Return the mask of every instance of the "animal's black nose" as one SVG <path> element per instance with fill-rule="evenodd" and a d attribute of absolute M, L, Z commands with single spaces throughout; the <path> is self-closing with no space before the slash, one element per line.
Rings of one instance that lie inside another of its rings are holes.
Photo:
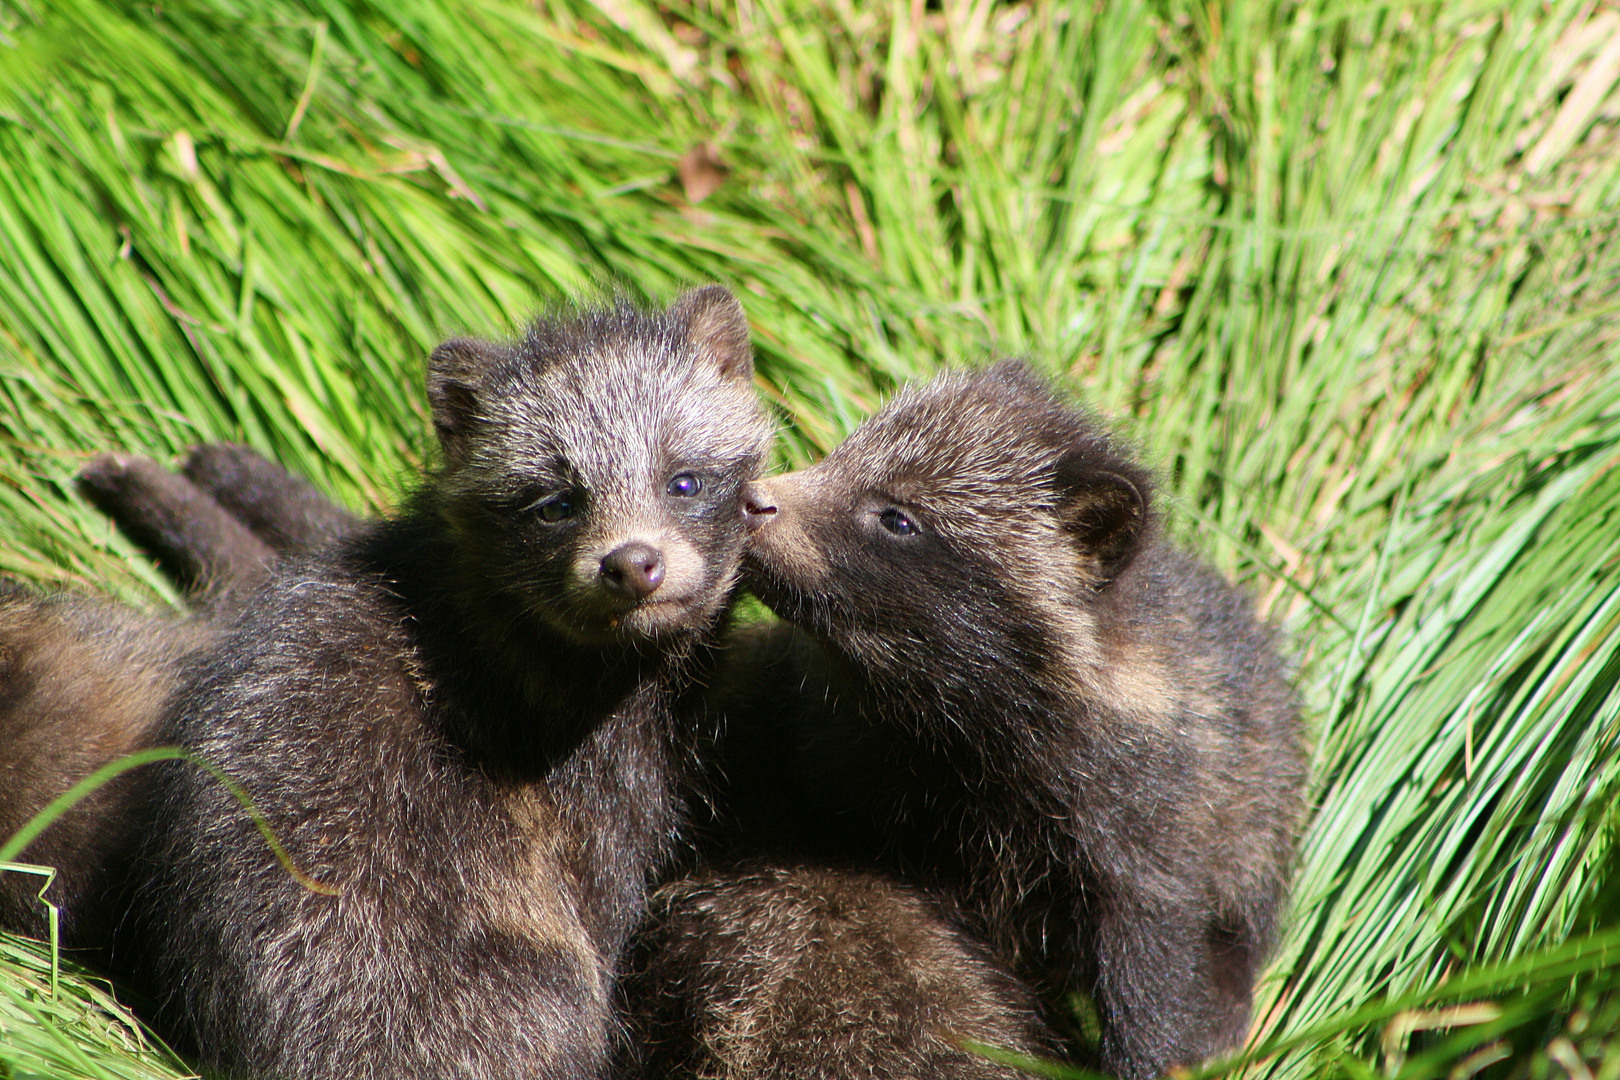
<path fill-rule="evenodd" d="M 750 483 L 744 486 L 742 501 L 745 525 L 751 530 L 758 528 L 770 520 L 778 511 L 765 486 L 759 483 Z"/>
<path fill-rule="evenodd" d="M 604 557 L 601 564 L 602 579 L 609 590 L 629 599 L 642 600 L 656 591 L 664 578 L 664 567 L 660 551 L 645 543 L 637 541 L 624 544 Z"/>

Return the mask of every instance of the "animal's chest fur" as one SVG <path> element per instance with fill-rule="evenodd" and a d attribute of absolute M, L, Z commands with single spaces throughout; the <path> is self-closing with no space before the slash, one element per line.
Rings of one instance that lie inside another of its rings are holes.
<path fill-rule="evenodd" d="M 599 967 L 618 952 L 645 908 L 646 875 L 666 862 L 681 819 L 667 740 L 670 709 L 653 684 L 631 687 L 618 709 L 564 738 L 557 735 L 571 726 L 539 708 L 508 705 L 495 717 L 466 712 L 432 718 L 430 733 L 500 723 L 510 737 L 490 740 L 508 752 L 480 754 L 458 745 L 436 746 L 432 756 L 445 763 L 447 785 L 465 791 L 456 843 L 468 852 L 467 864 L 488 875 L 479 902 L 490 905 L 495 922 L 529 929 L 542 941 L 567 935 L 588 943 Z M 423 683 L 434 709 L 459 708 L 452 696 Z M 535 696 L 513 694 L 519 702 Z"/>
<path fill-rule="evenodd" d="M 1085 925 L 1087 906 L 1097 898 L 1096 863 L 1088 848 L 1085 824 L 1075 814 L 1079 768 L 1054 760 L 1038 770 L 998 761 L 965 732 L 934 740 L 849 709 L 816 735 L 804 755 L 815 771 L 800 773 L 800 789 L 825 801 L 818 817 L 826 823 L 819 847 L 835 857 L 886 866 L 902 877 L 950 897 L 963 918 L 1038 982 L 1043 971 L 1072 971 L 1085 950 L 1076 933 Z M 1073 753 L 1071 748 L 1053 744 L 1044 750 L 1053 760 Z M 830 753 L 830 744 L 841 744 L 842 753 Z"/>

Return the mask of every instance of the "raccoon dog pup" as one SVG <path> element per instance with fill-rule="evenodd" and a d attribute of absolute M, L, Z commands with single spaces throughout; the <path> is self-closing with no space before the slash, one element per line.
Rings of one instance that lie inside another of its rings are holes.
<path fill-rule="evenodd" d="M 273 1077 L 591 1077 L 607 1068 L 612 972 L 628 931 L 644 912 L 647 877 L 667 861 L 682 823 L 682 780 L 696 724 L 684 692 L 703 667 L 738 570 L 742 541 L 738 495 L 757 469 L 771 432 L 753 397 L 747 322 L 731 294 L 712 286 L 686 294 L 661 314 L 614 308 L 538 323 L 516 344 L 453 340 L 433 352 L 427 386 L 443 460 L 397 518 L 368 524 L 310 558 L 285 560 L 208 653 L 192 665 L 159 734 L 213 760 L 250 792 L 299 867 L 337 895 L 307 891 L 280 869 L 231 795 L 192 768 L 169 768 L 159 780 L 132 913 L 117 954 L 168 995 L 160 1015 L 219 1069 Z"/>
<path fill-rule="evenodd" d="M 875 860 L 907 880 L 948 894 L 1054 1008 L 1076 991 L 1091 995 L 1103 1021 L 1098 1063 L 1123 1078 L 1142 1080 L 1239 1044 L 1246 1032 L 1253 983 L 1273 938 L 1303 806 L 1304 737 L 1271 633 L 1256 620 L 1247 601 L 1215 573 L 1157 535 L 1148 476 L 1021 365 L 1007 361 L 983 373 L 950 375 L 902 393 L 814 467 L 752 485 L 745 498 L 753 532 L 746 562 L 749 584 L 769 606 L 821 642 L 796 678 L 824 690 L 826 714 L 800 721 L 784 801 L 759 820 L 781 823 L 806 848 L 837 860 Z"/>

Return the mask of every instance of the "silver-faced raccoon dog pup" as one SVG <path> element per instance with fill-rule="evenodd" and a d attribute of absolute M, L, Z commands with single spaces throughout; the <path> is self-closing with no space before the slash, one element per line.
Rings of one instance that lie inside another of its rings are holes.
<path fill-rule="evenodd" d="M 104 765 L 150 745 L 153 729 L 180 678 L 183 662 L 213 642 L 219 622 L 279 556 L 239 519 L 192 484 L 145 460 L 107 456 L 85 471 L 86 492 L 99 503 L 99 487 L 112 476 L 120 486 L 143 485 L 149 511 L 123 525 L 164 553 L 164 567 L 187 589 L 196 611 L 191 617 L 153 615 L 91 597 L 44 593 L 13 582 L 0 582 L 0 840 L 11 837 L 51 801 Z M 57 870 L 46 897 L 61 910 L 63 943 L 91 951 L 105 946 L 111 925 L 121 914 L 117 886 L 140 831 L 132 808 L 151 771 L 138 770 L 117 776 L 82 799 L 32 841 L 19 858 Z M 40 937 L 48 926 L 38 878 L 0 872 L 0 927 Z"/>
<path fill-rule="evenodd" d="M 904 880 L 947 895 L 1049 1005 L 1055 1023 L 1073 993 L 1089 994 L 1101 1018 L 1097 1065 L 1128 1080 L 1152 1077 L 1239 1045 L 1247 1030 L 1253 985 L 1276 931 L 1303 808 L 1306 740 L 1273 636 L 1238 590 L 1158 533 L 1148 474 L 1020 364 L 1006 361 L 978 374 L 952 374 L 904 391 L 814 467 L 752 485 L 745 497 L 753 531 L 745 566 L 748 584 L 772 609 L 816 639 L 784 650 L 768 683 L 792 682 L 824 706 L 793 717 L 769 699 L 751 735 L 745 709 L 735 719 L 734 773 L 745 778 L 734 815 L 768 834 L 754 844 L 886 867 Z"/>
<path fill-rule="evenodd" d="M 297 866 L 335 896 L 304 888 L 280 867 L 230 793 L 190 766 L 164 767 L 151 789 L 131 915 L 119 928 L 113 965 L 162 993 L 158 1020 L 219 1069 L 265 1077 L 599 1076 L 608 1068 L 613 967 L 644 907 L 647 881 L 674 854 L 697 713 L 689 702 L 735 582 L 743 537 L 739 493 L 760 463 L 771 431 L 753 396 L 747 323 L 731 294 L 714 286 L 681 296 L 665 313 L 616 308 L 539 321 L 512 345 L 460 339 L 439 347 L 429 363 L 428 391 L 443 460 L 397 517 L 352 528 L 329 548 L 283 562 L 188 671 L 154 738 L 193 749 L 235 777 L 252 796 Z"/>

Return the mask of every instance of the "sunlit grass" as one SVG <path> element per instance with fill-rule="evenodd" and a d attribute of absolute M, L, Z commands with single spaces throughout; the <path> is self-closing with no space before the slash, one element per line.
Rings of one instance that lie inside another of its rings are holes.
<path fill-rule="evenodd" d="M 155 603 L 166 586 L 66 483 L 90 451 L 117 446 L 166 456 L 205 438 L 250 440 L 357 508 L 390 505 L 425 452 L 421 359 L 446 334 L 510 330 L 537 306 L 603 290 L 667 297 L 686 283 L 718 279 L 739 290 L 756 331 L 762 393 L 781 410 L 788 461 L 830 447 L 897 382 L 952 361 L 1022 352 L 1128 431 L 1162 472 L 1173 529 L 1247 584 L 1290 634 L 1318 748 L 1316 796 L 1289 932 L 1263 988 L 1256 1037 L 1288 1046 L 1255 1068 L 1294 1075 L 1541 1075 L 1619 1067 L 1603 931 L 1620 920 L 1613 884 L 1620 611 L 1619 142 L 1620 12 L 1578 3 L 1376 5 L 1306 2 L 867 5 L 834 0 L 642 5 L 634 0 L 367 4 L 248 0 L 146 5 L 54 0 L 0 10 L 0 571 Z M 0 1013 L 0 1060 L 34 1073 L 27 1038 L 78 1039 L 97 1025 Z M 730 174 L 700 205 L 687 201 L 677 163 L 698 142 L 712 143 Z M 0 985 L 30 995 L 26 961 L 1 956 Z"/>

